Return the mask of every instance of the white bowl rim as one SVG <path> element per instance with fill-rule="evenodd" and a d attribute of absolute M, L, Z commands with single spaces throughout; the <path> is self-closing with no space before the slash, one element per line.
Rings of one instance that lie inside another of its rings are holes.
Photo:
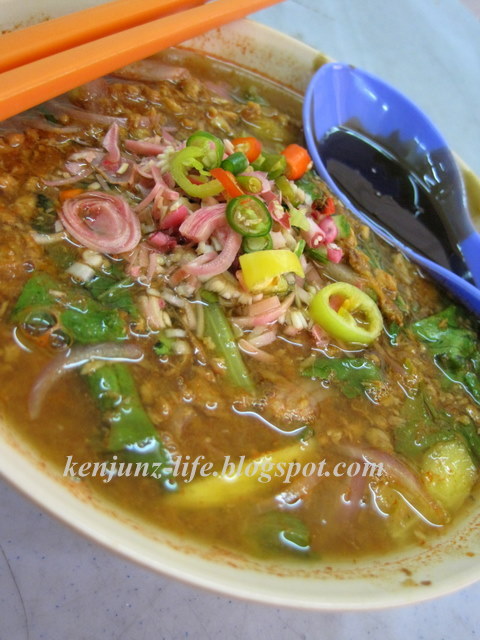
<path fill-rule="evenodd" d="M 302 590 L 300 583 L 306 585 L 305 578 L 278 577 L 266 576 L 258 572 L 220 565 L 190 553 L 147 539 L 144 534 L 102 512 L 92 501 L 74 498 L 72 488 L 61 482 L 60 474 L 51 470 L 21 443 L 0 437 L 0 456 L 2 463 L 0 471 L 6 479 L 31 499 L 60 520 L 105 547 L 145 567 L 177 579 L 221 594 L 272 605 L 314 610 L 354 610 L 379 609 L 416 603 L 438 597 L 467 586 L 480 579 L 480 560 L 463 561 L 454 573 L 446 572 L 443 578 L 434 579 L 433 584 L 422 584 L 420 580 L 412 588 L 399 587 L 398 580 L 388 588 L 388 580 L 366 582 L 364 578 L 355 580 L 319 580 L 319 592 L 314 589 Z M 235 38 L 249 38 L 271 43 L 273 37 L 279 48 L 284 48 L 286 57 L 294 51 L 301 67 L 310 64 L 303 75 L 294 69 L 291 84 L 296 90 L 301 91 L 316 59 L 323 54 L 270 28 L 251 21 L 242 20 L 188 43 L 195 48 L 201 40 L 208 49 L 209 38 L 218 39 L 219 33 L 228 34 L 227 40 L 235 47 Z M 425 575 L 430 577 L 432 570 L 430 566 Z M 472 536 L 478 525 L 473 523 Z M 480 544 L 477 544 L 478 554 L 480 558 Z"/>

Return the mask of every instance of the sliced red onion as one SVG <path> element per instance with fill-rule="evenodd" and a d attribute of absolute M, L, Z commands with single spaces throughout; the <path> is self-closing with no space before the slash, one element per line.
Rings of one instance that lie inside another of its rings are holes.
<path fill-rule="evenodd" d="M 248 355 L 257 359 L 262 362 L 269 363 L 273 362 L 275 359 L 273 355 L 264 351 L 245 339 L 241 338 L 238 342 L 238 345 L 241 350 Z"/>
<path fill-rule="evenodd" d="M 104 253 L 122 253 L 133 250 L 140 240 L 141 236 L 141 229 L 138 219 L 124 199 L 118 196 L 101 192 L 86 192 L 74 198 L 66 200 L 60 212 L 60 218 L 67 231 L 80 243 L 86 247 Z"/>
<path fill-rule="evenodd" d="M 289 230 L 291 226 L 290 223 L 290 216 L 288 212 L 282 206 L 280 201 L 276 195 L 270 192 L 268 192 L 262 195 L 265 202 L 268 203 L 268 209 L 273 219 L 281 225 L 285 229 Z"/>
<path fill-rule="evenodd" d="M 307 267 L 308 268 L 304 269 L 305 275 L 305 280 L 310 283 L 312 283 L 318 287 L 318 288 L 322 288 L 326 283 L 322 278 L 316 268 L 312 263 L 308 263 Z"/>
<path fill-rule="evenodd" d="M 172 201 L 176 201 L 180 196 L 178 192 L 168 186 L 163 177 L 158 167 L 154 163 L 152 166 L 152 176 L 155 181 L 155 183 L 160 185 L 161 187 L 162 196 L 168 200 Z"/>
<path fill-rule="evenodd" d="M 160 222 L 159 226 L 161 230 L 172 229 L 178 229 L 183 223 L 189 215 L 189 210 L 185 205 L 181 205 L 174 210 L 169 212 Z"/>
<path fill-rule="evenodd" d="M 229 269 L 233 263 L 240 249 L 243 237 L 232 229 L 228 228 L 222 251 L 212 260 L 205 264 L 199 264 L 199 258 L 204 258 L 201 256 L 188 263 L 183 267 L 187 273 L 203 278 L 210 277 L 223 273 Z"/>
<path fill-rule="evenodd" d="M 138 204 L 135 208 L 136 213 L 144 210 L 152 201 L 156 201 L 157 198 L 161 196 L 171 201 L 175 201 L 180 197 L 178 192 L 173 190 L 166 184 L 159 170 L 155 165 L 151 164 L 150 166 L 151 172 L 151 177 L 155 182 L 154 186 L 146 196 L 143 201 Z"/>
<path fill-rule="evenodd" d="M 318 225 L 325 235 L 325 242 L 326 244 L 334 242 L 338 234 L 338 229 L 334 222 L 330 216 L 324 216 L 318 223 Z"/>
<path fill-rule="evenodd" d="M 28 401 L 28 408 L 31 419 L 35 419 L 39 417 L 43 402 L 47 394 L 63 375 L 73 369 L 82 366 L 88 362 L 94 360 L 136 362 L 141 360 L 143 356 L 142 350 L 134 344 L 122 342 L 111 342 L 92 345 L 76 346 L 60 354 L 51 360 L 44 368 L 31 389 Z"/>
<path fill-rule="evenodd" d="M 441 505 L 432 498 L 421 481 L 409 467 L 402 461 L 385 451 L 372 448 L 364 448 L 357 445 L 345 444 L 341 444 L 336 447 L 339 453 L 352 458 L 365 461 L 376 465 L 383 470 L 386 475 L 403 487 L 422 503 L 428 505 L 438 517 L 441 521 L 437 524 L 445 524 L 450 518 Z"/>
<path fill-rule="evenodd" d="M 66 169 L 71 175 L 79 180 L 83 179 L 91 174 L 93 170 L 93 168 L 84 163 L 80 162 L 68 161 L 64 164 Z"/>
<path fill-rule="evenodd" d="M 48 132 L 65 134 L 78 133 L 81 129 L 77 126 L 66 126 L 56 125 L 49 122 L 43 117 L 39 115 L 40 116 L 29 116 L 24 118 L 23 127 L 27 126 L 39 130 Z"/>
<path fill-rule="evenodd" d="M 85 177 L 86 177 L 92 173 L 92 170 L 90 170 L 89 173 L 81 177 L 77 175 L 66 178 L 59 179 L 53 180 L 43 180 L 43 183 L 47 186 L 57 187 L 62 186 L 74 184 Z"/>
<path fill-rule="evenodd" d="M 244 317 L 239 317 L 233 318 L 234 322 L 241 327 L 248 327 L 265 326 L 274 323 L 283 315 L 284 315 L 293 302 L 295 297 L 295 293 L 291 293 L 283 302 L 281 305 L 265 313 L 259 315 Z"/>
<path fill-rule="evenodd" d="M 173 146 L 179 149 L 183 147 L 185 144 L 185 142 L 181 143 L 175 139 L 171 132 L 175 132 L 175 127 L 163 127 L 162 130 L 162 137 L 164 141 Z"/>
<path fill-rule="evenodd" d="M 163 152 L 166 148 L 165 144 L 160 143 L 160 139 L 157 135 L 158 142 L 150 140 L 135 140 L 129 139 L 125 140 L 124 144 L 126 149 L 131 152 L 139 155 L 148 156 L 156 156 Z"/>
<path fill-rule="evenodd" d="M 165 252 L 170 250 L 176 246 L 177 244 L 176 240 L 170 236 L 160 231 L 158 231 L 149 236 L 148 240 L 149 244 L 160 251 Z"/>
<path fill-rule="evenodd" d="M 324 231 L 320 227 L 312 218 L 307 218 L 309 225 L 309 231 L 302 231 L 302 236 L 305 240 L 310 248 L 317 248 L 325 243 L 326 236 Z"/>
<path fill-rule="evenodd" d="M 253 337 L 249 336 L 248 342 L 252 345 L 256 347 L 263 347 L 268 345 L 272 343 L 276 340 L 277 336 L 276 327 L 271 330 L 265 331 L 259 335 Z"/>
<path fill-rule="evenodd" d="M 82 93 L 82 98 L 87 101 L 100 98 L 108 97 L 108 83 L 105 78 L 98 78 L 82 85 L 81 89 Z"/>
<path fill-rule="evenodd" d="M 273 295 L 265 298 L 257 302 L 251 304 L 248 309 L 248 315 L 252 316 L 259 315 L 266 313 L 278 308 L 281 304 L 279 299 L 277 295 Z"/>
<path fill-rule="evenodd" d="M 156 252 L 152 251 L 149 256 L 148 267 L 146 274 L 146 279 L 149 284 L 155 274 L 155 273 L 157 266 L 157 259 Z"/>
<path fill-rule="evenodd" d="M 103 162 L 106 163 L 112 167 L 119 165 L 121 160 L 121 153 L 119 145 L 119 126 L 117 122 L 114 122 L 109 128 L 102 141 L 103 148 L 107 151 L 107 155 L 104 157 Z"/>
<path fill-rule="evenodd" d="M 327 346 L 331 341 L 330 337 L 324 329 L 317 324 L 314 324 L 311 331 L 313 339 L 314 339 L 315 343 L 318 348 L 323 348 Z"/>
<path fill-rule="evenodd" d="M 327 258 L 330 262 L 334 263 L 338 263 L 342 260 L 343 256 L 343 250 L 334 243 L 330 243 L 327 247 Z"/>
<path fill-rule="evenodd" d="M 225 202 L 201 208 L 186 218 L 180 227 L 179 231 L 184 237 L 197 242 L 206 242 L 215 230 L 226 224 L 226 218 L 225 216 L 226 206 Z"/>
<path fill-rule="evenodd" d="M 229 88 L 227 84 L 222 82 L 204 81 L 204 85 L 208 90 L 208 91 L 213 93 L 227 100 L 231 100 L 231 96 Z"/>
<path fill-rule="evenodd" d="M 161 64 L 157 61 L 148 60 L 133 63 L 123 68 L 114 74 L 123 78 L 155 82 L 168 80 L 167 81 L 176 82 L 191 75 L 186 68 L 165 64 Z"/>
<path fill-rule="evenodd" d="M 104 125 L 110 125 L 116 122 L 121 126 L 126 127 L 128 123 L 128 119 L 126 118 L 110 116 L 91 112 L 85 110 L 74 106 L 69 103 L 65 103 L 60 101 L 50 101 L 48 104 L 50 110 L 54 115 L 59 114 L 66 114 L 78 121 L 86 123 L 90 123 Z"/>
<path fill-rule="evenodd" d="M 198 279 L 190 274 L 186 269 L 187 263 L 175 271 L 170 277 L 170 285 L 173 287 L 178 285 L 179 283 L 188 278 L 189 280 L 195 279 L 197 285 Z M 212 251 L 199 256 L 195 260 L 195 264 L 198 266 L 205 264 L 214 260 L 218 255 L 216 251 Z"/>
<path fill-rule="evenodd" d="M 91 165 L 95 165 L 101 162 L 103 156 L 103 152 L 95 148 L 85 148 L 70 155 L 67 162 L 78 163 L 82 162 Z"/>
<path fill-rule="evenodd" d="M 72 184 L 89 176 L 93 171 L 93 166 L 91 166 L 99 163 L 103 155 L 104 154 L 96 149 L 86 149 L 71 155 L 65 164 L 65 168 L 71 175 L 71 177 L 42 181 L 48 186 L 62 186 Z"/>
<path fill-rule="evenodd" d="M 154 186 L 142 201 L 135 207 L 135 212 L 139 213 L 145 209 L 155 198 L 158 193 L 160 192 L 161 186 L 158 182 Z"/>
<path fill-rule="evenodd" d="M 108 130 L 102 141 L 102 145 L 107 152 L 98 164 L 97 169 L 111 184 L 129 184 L 133 176 L 134 166 L 134 162 L 122 157 L 119 142 L 119 125 L 115 121 Z"/>

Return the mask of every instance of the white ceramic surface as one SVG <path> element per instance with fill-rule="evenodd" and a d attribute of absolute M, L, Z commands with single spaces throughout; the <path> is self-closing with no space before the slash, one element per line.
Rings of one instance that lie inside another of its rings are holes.
<path fill-rule="evenodd" d="M 192 583 L 227 594 L 280 605 L 317 609 L 358 609 L 383 607 L 414 602 L 443 594 L 471 583 L 480 577 L 480 538 L 478 534 L 480 515 L 472 513 L 456 531 L 452 529 L 448 538 L 434 545 L 428 552 L 415 550 L 396 558 L 326 567 L 319 566 L 315 571 L 304 572 L 271 565 L 260 567 L 254 562 L 181 541 L 170 535 L 131 521 L 129 517 L 113 514 L 111 506 L 88 494 L 82 485 L 66 483 L 58 471 L 49 467 L 2 422 L 0 426 L 0 448 L 1 470 L 5 477 L 43 507 L 103 545 L 153 569 Z M 300 91 L 304 89 L 318 55 L 316 51 L 277 32 L 273 32 L 255 23 L 243 21 L 188 42 L 188 46 L 240 63 L 254 70 L 268 70 L 268 75 Z M 16 14 L 11 13 L 11 23 L 22 21 L 17 2 Z M 47 10 L 51 15 L 61 4 L 52 0 Z M 61 2 L 62 13 L 68 4 L 78 6 L 73 2 Z"/>

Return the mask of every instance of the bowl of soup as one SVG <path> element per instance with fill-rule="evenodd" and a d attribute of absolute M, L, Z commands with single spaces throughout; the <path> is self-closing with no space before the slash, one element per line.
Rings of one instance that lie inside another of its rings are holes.
<path fill-rule="evenodd" d="M 478 580 L 478 468 L 480 457 L 480 370 L 476 319 L 435 285 L 423 272 L 352 217 L 314 172 L 302 137 L 301 96 L 313 72 L 327 57 L 298 42 L 250 21 L 239 21 L 92 82 L 0 124 L 0 344 L 1 470 L 4 477 L 50 512 L 108 548 L 154 570 L 224 594 L 272 604 L 317 609 L 359 609 L 407 604 L 443 594 Z"/>

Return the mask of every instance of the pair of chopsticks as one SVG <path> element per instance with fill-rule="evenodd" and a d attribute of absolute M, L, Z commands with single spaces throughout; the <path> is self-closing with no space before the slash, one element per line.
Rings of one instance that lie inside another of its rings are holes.
<path fill-rule="evenodd" d="M 204 0 L 118 0 L 0 36 L 0 121 L 78 86 L 157 52 L 278 2 L 280 0 L 217 0 L 204 4 Z"/>

